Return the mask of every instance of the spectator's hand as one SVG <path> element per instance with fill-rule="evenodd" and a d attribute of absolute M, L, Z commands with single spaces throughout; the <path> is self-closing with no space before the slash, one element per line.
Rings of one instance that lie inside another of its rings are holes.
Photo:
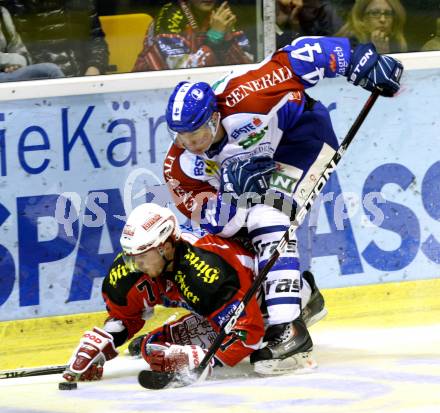
<path fill-rule="evenodd" d="M 378 52 L 381 53 L 389 53 L 390 51 L 389 37 L 388 34 L 380 29 L 376 29 L 378 30 L 374 30 L 371 34 L 371 42 L 375 45 Z"/>
<path fill-rule="evenodd" d="M 7 66 L 4 68 L 4 72 L 6 73 L 10 73 L 13 72 L 22 67 L 21 65 L 9 65 L 11 66 Z"/>
<path fill-rule="evenodd" d="M 289 19 L 291 22 L 295 22 L 299 21 L 298 15 L 302 8 L 304 4 L 303 5 L 303 0 L 291 0 L 292 9 L 290 14 Z"/>
<path fill-rule="evenodd" d="M 227 2 L 225 0 L 218 8 L 212 12 L 210 19 L 210 29 L 214 30 L 218 32 L 225 33 L 232 30 L 233 25 L 235 24 L 237 19 L 235 15 L 230 8 Z"/>
<path fill-rule="evenodd" d="M 99 75 L 100 75 L 100 73 L 99 69 L 93 66 L 90 66 L 86 71 L 84 75 L 86 76 Z"/>
<path fill-rule="evenodd" d="M 287 23 L 291 24 L 298 21 L 298 15 L 301 10 L 303 6 L 303 0 L 277 0 L 276 22 L 280 27 Z"/>

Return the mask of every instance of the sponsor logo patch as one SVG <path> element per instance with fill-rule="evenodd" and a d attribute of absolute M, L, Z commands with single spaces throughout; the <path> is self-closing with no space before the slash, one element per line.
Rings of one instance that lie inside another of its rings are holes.
<path fill-rule="evenodd" d="M 232 92 L 225 97 L 227 107 L 234 107 L 240 102 L 248 96 L 258 91 L 273 87 L 287 81 L 293 77 L 293 73 L 291 69 L 285 65 L 281 67 L 278 67 L 270 72 L 265 74 L 259 78 L 247 82 L 240 85 L 231 91 Z"/>
<path fill-rule="evenodd" d="M 194 252 L 187 248 L 187 252 L 184 256 L 188 263 L 198 271 L 197 277 L 200 277 L 206 283 L 211 284 L 219 279 L 220 272 L 220 268 L 213 268 L 198 256 Z"/>
<path fill-rule="evenodd" d="M 133 227 L 129 225 L 125 225 L 123 229 L 123 234 L 129 236 L 134 236 L 134 233 L 135 231 Z"/>
<path fill-rule="evenodd" d="M 240 301 L 236 300 L 226 307 L 213 317 L 213 321 L 219 326 L 221 326 L 227 322 L 238 306 Z M 242 317 L 245 315 L 244 312 L 239 316 Z"/>
<path fill-rule="evenodd" d="M 288 96 L 288 100 L 291 102 L 298 101 L 296 102 L 301 102 L 302 100 L 302 92 L 298 91 L 293 91 L 295 92 L 290 92 Z"/>
<path fill-rule="evenodd" d="M 329 67 L 332 72 L 336 72 L 337 68 L 336 58 L 334 54 L 332 52 L 330 55 Z"/>
<path fill-rule="evenodd" d="M 109 274 L 109 283 L 114 287 L 116 287 L 118 281 L 122 278 L 128 275 L 129 273 L 126 268 L 125 265 L 121 265 L 119 264 L 116 268 L 112 268 Z"/>
<path fill-rule="evenodd" d="M 155 214 L 145 222 L 142 226 L 146 231 L 149 229 L 157 222 L 161 219 L 161 216 L 159 214 Z"/>
<path fill-rule="evenodd" d="M 236 139 L 240 137 L 243 133 L 247 133 L 251 132 L 256 129 L 256 128 L 253 123 L 248 123 L 246 124 L 233 130 L 231 134 L 232 139 Z"/>
<path fill-rule="evenodd" d="M 195 176 L 202 176 L 204 173 L 204 166 L 205 164 L 203 158 L 197 155 L 194 161 L 194 165 L 193 172 Z"/>
<path fill-rule="evenodd" d="M 203 91 L 197 88 L 196 88 L 191 91 L 191 96 L 196 100 L 202 100 L 204 96 L 204 95 Z"/>
<path fill-rule="evenodd" d="M 268 125 L 261 130 L 262 131 L 256 132 L 252 132 L 252 133 L 248 135 L 248 137 L 239 142 L 239 144 L 243 149 L 247 149 L 252 146 L 259 142 L 259 141 L 263 139 L 268 129 Z"/>
<path fill-rule="evenodd" d="M 274 188 L 290 194 L 294 192 L 295 185 L 297 181 L 289 176 L 278 171 L 274 171 L 270 178 L 270 184 L 271 188 Z"/>
<path fill-rule="evenodd" d="M 333 49 L 335 56 L 336 54 L 337 69 L 339 74 L 344 75 L 347 67 L 348 63 L 345 57 L 343 49 L 339 46 L 338 46 Z"/>
<path fill-rule="evenodd" d="M 217 174 L 218 174 L 219 169 L 219 165 L 214 161 L 210 160 L 204 160 L 205 164 L 205 173 L 208 175 L 213 176 Z"/>
<path fill-rule="evenodd" d="M 179 270 L 175 273 L 174 279 L 180 291 L 188 301 L 194 304 L 200 301 L 200 298 L 192 291 L 191 291 L 190 287 L 187 283 L 186 278 L 186 274 L 184 274 Z"/>
<path fill-rule="evenodd" d="M 198 156 L 196 156 L 194 163 L 194 165 L 193 172 L 195 176 L 202 176 L 204 175 L 213 176 L 217 174 L 219 169 L 218 165 L 215 161 L 203 159 L 202 157 Z"/>

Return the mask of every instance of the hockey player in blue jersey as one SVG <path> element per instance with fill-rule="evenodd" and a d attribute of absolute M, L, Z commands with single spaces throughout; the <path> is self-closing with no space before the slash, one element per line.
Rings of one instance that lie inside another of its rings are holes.
<path fill-rule="evenodd" d="M 168 127 L 173 133 L 174 142 L 164 160 L 164 175 L 176 204 L 181 212 L 210 232 L 230 238 L 245 226 L 258 254 L 259 269 L 265 265 L 272 251 L 289 225 L 289 216 L 268 205 L 250 205 L 248 209 L 238 208 L 234 199 L 249 193 L 260 195 L 272 190 L 291 201 L 293 208 L 302 204 L 338 146 L 328 111 L 323 104 L 310 98 L 305 91 L 326 77 L 345 76 L 348 81 L 370 91 L 377 89 L 382 96 L 392 97 L 399 89 L 403 66 L 395 58 L 378 54 L 372 44 L 361 44 L 353 47 L 347 38 L 303 37 L 276 52 L 247 72 L 237 70 L 219 81 L 212 87 L 203 82 L 194 83 L 182 82 L 177 85 L 169 99 L 166 115 Z M 292 369 L 292 357 L 312 350 L 313 343 L 301 317 L 302 305 L 300 290 L 305 288 L 313 295 L 314 283 L 303 279 L 300 274 L 296 240 L 292 239 L 267 276 L 263 289 L 268 315 L 265 339 L 267 346 L 254 353 L 251 358 L 257 372 L 265 375 Z M 277 185 L 281 178 L 289 185 Z M 324 308 L 318 314 L 324 315 Z"/>

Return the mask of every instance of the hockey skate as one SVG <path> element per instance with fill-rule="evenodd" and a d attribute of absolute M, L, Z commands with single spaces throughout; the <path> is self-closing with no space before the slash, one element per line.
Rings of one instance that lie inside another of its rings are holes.
<path fill-rule="evenodd" d="M 301 313 L 301 316 L 305 323 L 308 328 L 322 319 L 326 316 L 328 312 L 325 306 L 325 301 L 323 296 L 319 290 L 315 282 L 314 277 L 312 273 L 308 271 L 304 271 L 302 275 L 303 277 L 311 287 L 311 295 L 310 299 L 307 304 L 303 309 Z"/>
<path fill-rule="evenodd" d="M 301 317 L 300 317 L 291 322 L 268 326 L 264 339 L 267 343 L 266 347 L 258 350 L 251 354 L 250 359 L 251 364 L 254 364 L 254 369 L 257 374 L 266 375 L 276 375 L 286 373 L 304 373 L 312 371 L 317 365 L 311 354 L 313 347 L 313 343 L 306 326 Z"/>

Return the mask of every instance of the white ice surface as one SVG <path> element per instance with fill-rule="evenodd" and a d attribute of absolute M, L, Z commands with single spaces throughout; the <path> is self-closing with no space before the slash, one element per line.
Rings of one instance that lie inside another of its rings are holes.
<path fill-rule="evenodd" d="M 440 324 L 435 326 L 410 328 L 378 329 L 328 329 L 312 331 L 315 347 L 315 358 L 320 366 L 312 374 L 300 375 L 293 374 L 274 377 L 256 377 L 247 361 L 234 368 L 216 369 L 216 376 L 207 381 L 183 388 L 152 391 L 141 388 L 137 382 L 137 374 L 143 367 L 143 360 L 122 356 L 106 364 L 104 381 L 78 384 L 78 390 L 64 391 L 58 390 L 59 375 L 0 380 L 0 413 L 93 412 L 126 412 L 185 413 L 194 412 L 215 413 L 220 412 L 245 413 L 249 412 L 274 413 L 368 412 L 393 413 L 440 413 L 440 328 Z"/>

